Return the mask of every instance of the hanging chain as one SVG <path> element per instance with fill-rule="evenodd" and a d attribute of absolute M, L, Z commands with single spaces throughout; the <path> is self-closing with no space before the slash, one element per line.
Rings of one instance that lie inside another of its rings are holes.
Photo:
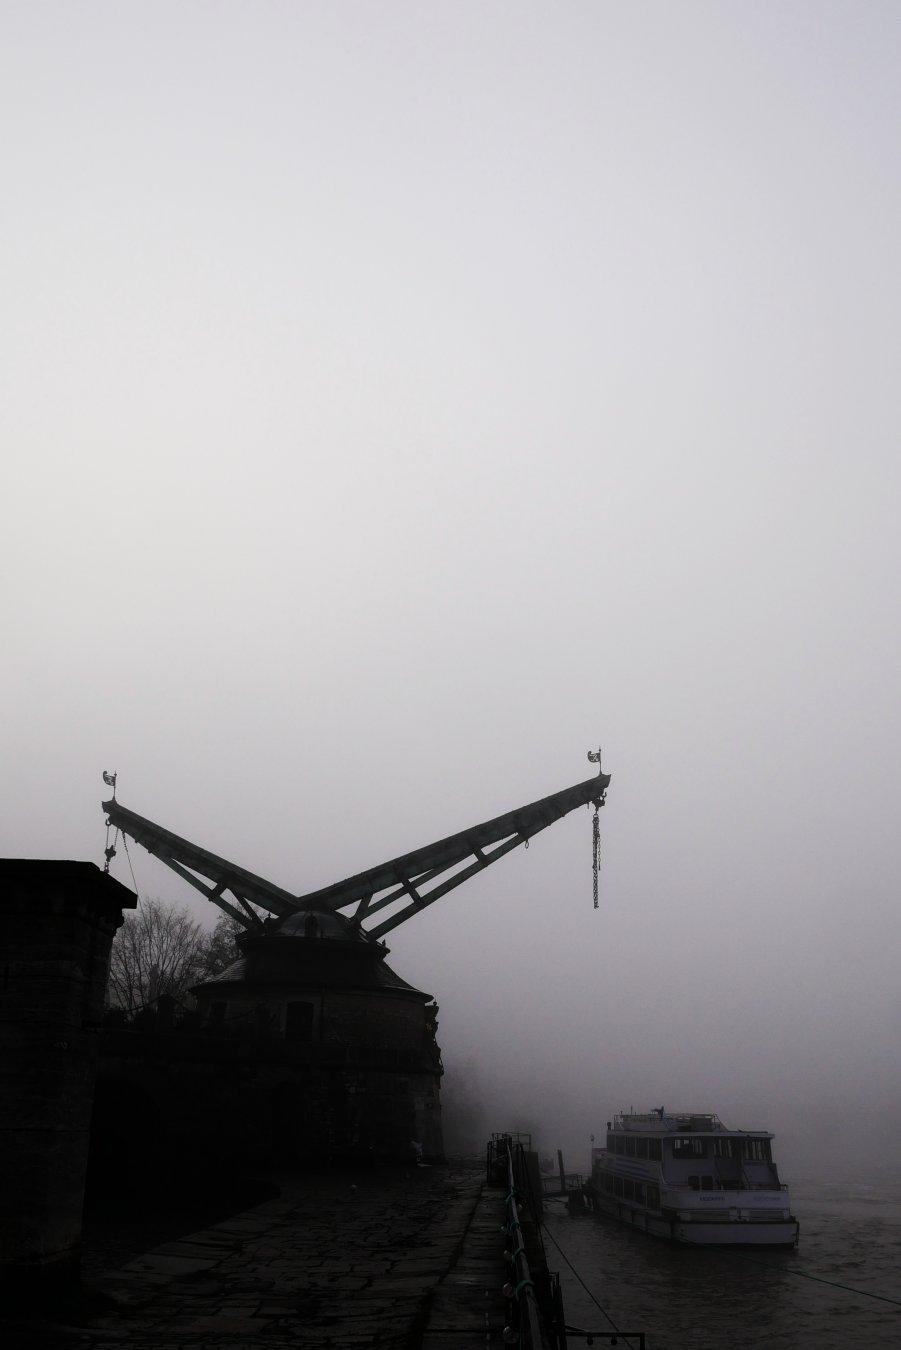
<path fill-rule="evenodd" d="M 112 845 L 110 845 L 110 837 L 111 821 L 107 817 L 106 826 L 106 841 L 104 853 L 105 859 L 104 872 L 109 874 L 111 859 L 116 856 L 116 846 L 120 829 L 116 828 Z M 105 770 L 101 774 L 104 783 L 113 788 L 113 801 L 115 801 L 116 793 L 117 772 L 110 773 Z"/>
<path fill-rule="evenodd" d="M 111 824 L 107 819 L 106 830 L 106 835 L 105 860 L 104 872 L 109 874 L 111 859 L 116 856 L 116 844 L 118 840 L 119 829 L 116 829 L 114 836 L 113 844 L 111 846 L 109 841 Z"/>
<path fill-rule="evenodd" d="M 596 911 L 599 907 L 599 885 L 600 851 L 599 806 L 595 804 L 592 826 L 592 859 L 593 881 L 593 906 Z"/>
<path fill-rule="evenodd" d="M 593 883 L 593 906 L 596 911 L 599 907 L 600 836 L 599 825 L 599 810 L 604 801 L 605 791 L 601 790 L 598 797 L 594 801 L 594 812 L 592 824 L 592 861 Z M 597 751 L 588 751 L 587 756 L 589 761 L 598 765 L 598 774 L 602 777 L 602 769 L 601 764 L 602 752 L 600 746 Z"/>

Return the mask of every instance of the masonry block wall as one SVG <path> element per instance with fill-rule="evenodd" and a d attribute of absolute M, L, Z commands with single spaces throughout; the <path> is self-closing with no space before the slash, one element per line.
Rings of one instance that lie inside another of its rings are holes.
<path fill-rule="evenodd" d="M 440 1065 L 434 1049 L 399 1067 L 399 1052 L 325 1043 L 290 1045 L 276 1034 L 243 1036 L 237 1031 L 195 1031 L 187 1027 L 153 1031 L 110 1027 L 103 1032 L 93 1133 L 98 1155 L 93 1181 L 102 1189 L 133 1183 L 126 1168 L 139 1159 L 142 1178 L 157 1173 L 170 1177 L 188 1171 L 197 1183 L 206 1168 L 221 1176 L 222 1166 L 275 1156 L 288 1163 L 313 1164 L 350 1159 L 409 1159 L 411 1140 L 419 1141 L 426 1159 L 441 1158 Z M 110 1174 L 111 1159 L 123 1151 L 128 1137 L 135 1146 L 116 1172 Z"/>
<path fill-rule="evenodd" d="M 36 1281 L 48 1286 L 75 1276 L 78 1270 L 85 1175 L 101 1020 L 112 937 L 122 918 L 122 908 L 135 908 L 135 895 L 92 864 L 83 862 L 0 859 L 0 1224 L 0 1281 L 6 1289 L 21 1290 Z"/>

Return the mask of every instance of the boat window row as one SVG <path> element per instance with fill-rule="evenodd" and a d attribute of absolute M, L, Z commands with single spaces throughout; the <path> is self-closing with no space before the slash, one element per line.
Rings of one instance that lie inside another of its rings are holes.
<path fill-rule="evenodd" d="M 634 1135 L 618 1134 L 612 1132 L 607 1134 L 607 1143 L 608 1151 L 614 1154 L 660 1161 L 662 1157 L 661 1140 L 657 1138 L 652 1138 Z"/>
<path fill-rule="evenodd" d="M 667 1140 L 667 1155 L 678 1161 L 690 1161 L 709 1158 L 711 1150 L 714 1157 L 729 1159 L 739 1162 L 771 1162 L 771 1148 L 769 1139 L 706 1138 L 695 1136 L 674 1136 Z M 614 1154 L 660 1161 L 662 1140 L 632 1135 L 611 1133 L 607 1137 L 608 1150 Z"/>
<path fill-rule="evenodd" d="M 603 1171 L 600 1176 L 602 1190 L 609 1195 L 638 1203 L 655 1210 L 660 1209 L 660 1188 L 655 1184 L 638 1181 Z"/>
<path fill-rule="evenodd" d="M 688 1161 L 700 1158 L 706 1158 L 708 1150 L 708 1141 L 702 1138 L 689 1136 L 674 1136 L 671 1141 L 671 1149 L 673 1160 Z"/>
<path fill-rule="evenodd" d="M 735 1161 L 771 1162 L 771 1141 L 767 1139 L 752 1139 L 720 1138 L 713 1140 L 714 1148 L 714 1156 L 731 1159 Z"/>

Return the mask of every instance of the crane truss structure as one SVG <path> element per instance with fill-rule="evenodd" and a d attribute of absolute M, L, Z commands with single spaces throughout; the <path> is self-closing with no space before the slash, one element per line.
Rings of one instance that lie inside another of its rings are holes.
<path fill-rule="evenodd" d="M 257 908 L 266 911 L 277 921 L 303 911 L 338 913 L 351 907 L 352 913 L 343 916 L 368 940 L 377 940 L 442 897 L 578 807 L 593 804 L 597 810 L 604 802 L 610 776 L 599 772 L 597 776 L 318 890 L 297 896 L 183 838 L 122 806 L 115 798 L 101 804 L 111 826 L 139 844 L 243 926 L 252 930 L 263 926 Z M 398 901 L 401 908 L 365 929 L 362 924 Z"/>

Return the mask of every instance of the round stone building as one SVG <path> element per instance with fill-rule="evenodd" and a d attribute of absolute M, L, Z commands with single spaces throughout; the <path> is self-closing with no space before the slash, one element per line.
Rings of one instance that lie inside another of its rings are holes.
<path fill-rule="evenodd" d="M 436 1037 L 437 1006 L 430 996 L 405 983 L 385 962 L 389 950 L 337 912 L 310 908 L 240 936 L 241 957 L 222 973 L 194 987 L 200 1021 L 212 1036 L 253 1038 L 257 1063 L 265 1062 L 272 1095 L 272 1132 L 274 1150 L 294 1157 L 349 1156 L 379 1158 L 410 1157 L 419 1150 L 426 1159 L 442 1157 L 439 1090 L 442 1067 Z"/>

